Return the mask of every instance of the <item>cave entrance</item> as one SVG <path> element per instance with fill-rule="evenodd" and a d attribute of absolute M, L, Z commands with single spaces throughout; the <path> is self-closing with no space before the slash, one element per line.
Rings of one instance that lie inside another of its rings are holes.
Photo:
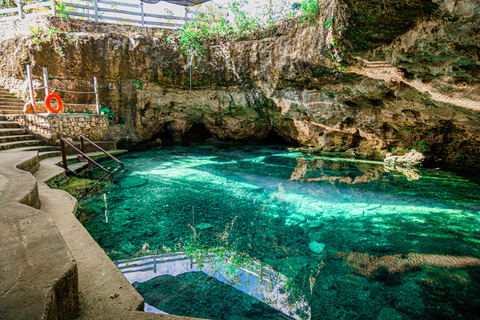
<path fill-rule="evenodd" d="M 267 137 L 262 140 L 262 144 L 269 145 L 288 145 L 294 147 L 298 147 L 300 146 L 297 141 L 291 140 L 293 141 L 288 141 L 273 130 L 268 133 Z"/>
<path fill-rule="evenodd" d="M 182 137 L 182 141 L 184 140 L 187 142 L 202 142 L 207 140 L 211 138 L 212 136 L 210 132 L 203 123 L 194 123 L 189 131 Z"/>
<path fill-rule="evenodd" d="M 203 142 L 211 138 L 212 136 L 210 132 L 203 123 L 194 123 L 190 129 L 182 136 L 181 140 L 182 144 L 185 144 L 199 142 Z M 152 136 L 148 143 L 155 143 L 161 141 L 161 145 L 173 145 L 175 141 L 174 137 L 174 133 L 169 130 L 165 130 Z"/>

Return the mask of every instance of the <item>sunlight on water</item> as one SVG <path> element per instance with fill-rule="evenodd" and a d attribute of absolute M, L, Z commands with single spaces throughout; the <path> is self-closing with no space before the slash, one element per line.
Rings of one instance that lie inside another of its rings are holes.
<path fill-rule="evenodd" d="M 166 313 L 215 319 L 478 319 L 480 308 L 480 223 L 479 177 L 436 170 L 418 171 L 384 167 L 382 163 L 307 156 L 278 146 L 213 147 L 200 145 L 195 147 L 171 147 L 128 154 L 123 160 L 126 169 L 103 194 L 83 204 L 88 215 L 87 228 L 113 260 L 157 255 L 155 263 L 149 258 L 143 259 L 144 267 L 135 267 L 139 262 L 123 262 L 118 264 L 149 305 Z M 171 261 L 158 261 L 169 255 Z M 109 212 L 104 211 L 106 198 Z"/>

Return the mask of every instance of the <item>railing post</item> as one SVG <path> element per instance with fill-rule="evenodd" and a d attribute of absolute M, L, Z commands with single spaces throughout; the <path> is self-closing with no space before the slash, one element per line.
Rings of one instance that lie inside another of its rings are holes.
<path fill-rule="evenodd" d="M 94 82 L 94 88 L 96 103 L 96 113 L 99 114 L 100 114 L 100 110 L 99 112 L 100 106 L 99 97 L 98 82 L 96 77 L 93 78 Z"/>
<path fill-rule="evenodd" d="M 98 0 L 94 0 L 94 5 L 95 17 L 95 21 L 98 22 Z"/>
<path fill-rule="evenodd" d="M 36 113 L 35 106 L 34 92 L 33 87 L 31 70 L 30 65 L 26 65 L 27 79 L 29 87 L 30 101 L 32 108 L 32 113 Z"/>
<path fill-rule="evenodd" d="M 43 79 L 45 90 L 44 88 L 45 96 L 45 100 L 46 102 L 46 98 L 49 92 L 48 74 L 48 71 L 46 67 L 43 67 L 42 70 L 43 75 Z"/>
<path fill-rule="evenodd" d="M 18 7 L 18 10 L 19 18 L 22 19 L 24 18 L 23 13 L 23 11 L 22 0 L 19 0 L 15 1 Z"/>
<path fill-rule="evenodd" d="M 187 6 L 185 6 L 185 26 L 187 25 L 188 19 L 188 10 L 189 10 Z"/>
<path fill-rule="evenodd" d="M 83 136 L 80 136 L 80 149 L 84 154 L 85 152 L 84 143 Z"/>
<path fill-rule="evenodd" d="M 140 2 L 141 10 L 141 14 L 142 26 L 143 28 L 145 24 L 144 19 L 144 6 L 143 2 Z"/>
<path fill-rule="evenodd" d="M 53 16 L 56 16 L 56 0 L 52 0 L 51 3 L 52 1 L 52 6 Z"/>
<path fill-rule="evenodd" d="M 60 140 L 61 149 L 62 161 L 62 165 L 65 170 L 68 170 L 67 162 L 66 151 L 65 143 L 61 138 Z"/>
<path fill-rule="evenodd" d="M 93 171 L 93 166 L 91 161 L 87 159 L 88 163 L 88 169 L 89 175 L 91 178 Z"/>

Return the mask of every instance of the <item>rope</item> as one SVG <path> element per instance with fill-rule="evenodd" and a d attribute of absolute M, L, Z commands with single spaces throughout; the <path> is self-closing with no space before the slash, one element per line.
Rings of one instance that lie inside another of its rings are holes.
<path fill-rule="evenodd" d="M 78 92 L 76 91 L 62 90 L 61 89 L 49 88 L 56 91 L 64 92 L 75 93 L 84 94 L 88 94 L 97 93 L 95 92 Z"/>
<path fill-rule="evenodd" d="M 65 90 L 52 88 L 48 88 L 52 90 L 52 91 L 56 91 L 72 93 L 87 94 L 92 94 L 97 92 L 93 91 L 95 92 L 81 92 Z M 35 90 L 39 90 L 47 88 L 44 85 L 43 87 L 35 88 L 33 89 Z"/>

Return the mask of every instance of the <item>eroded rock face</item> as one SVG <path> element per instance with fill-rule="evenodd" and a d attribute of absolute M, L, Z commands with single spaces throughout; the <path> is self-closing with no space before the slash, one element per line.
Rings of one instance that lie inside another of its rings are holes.
<path fill-rule="evenodd" d="M 176 35 L 170 31 L 149 29 L 139 34 L 135 28 L 51 17 L 33 22 L 44 30 L 55 29 L 60 31 L 49 37 L 45 34 L 39 36 L 40 44 L 34 43 L 28 23 L 0 26 L 12 34 L 0 40 L 4 51 L 0 58 L 0 84 L 25 94 L 24 64 L 31 63 L 39 85 L 42 65 L 49 68 L 51 86 L 72 90 L 84 91 L 92 88 L 92 76 L 99 77 L 101 102 L 115 113 L 110 135 L 117 141 L 142 141 L 162 132 L 168 132 L 176 139 L 181 139 L 196 124 L 203 124 L 213 136 L 222 139 L 251 141 L 264 139 L 272 131 L 289 141 L 326 151 L 347 152 L 374 158 L 382 158 L 390 151 L 399 156 L 415 148 L 425 154 L 427 163 L 479 167 L 480 147 L 480 2 L 476 0 L 455 1 L 445 0 L 409 0 L 373 1 L 329 0 L 324 3 L 322 17 L 314 24 L 293 20 L 279 22 L 274 28 L 245 39 L 221 43 L 211 43 L 206 53 L 206 60 L 194 65 L 190 90 L 190 71 Z M 63 94 L 64 100 L 86 103 L 93 102 L 93 96 Z M 340 70 L 337 62 L 342 58 L 349 68 Z M 325 22 L 333 16 L 333 27 L 325 27 Z"/>

